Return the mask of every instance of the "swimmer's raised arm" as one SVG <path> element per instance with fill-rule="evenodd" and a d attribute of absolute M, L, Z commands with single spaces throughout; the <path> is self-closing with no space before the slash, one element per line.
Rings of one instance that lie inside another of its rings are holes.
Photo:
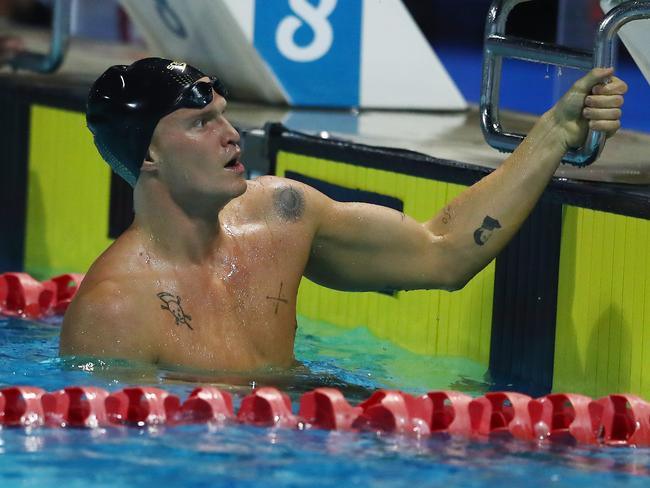
<path fill-rule="evenodd" d="M 594 69 L 576 83 L 557 104 L 540 118 L 521 145 L 493 172 L 462 193 L 432 219 L 422 224 L 392 210 L 367 204 L 345 204 L 314 198 L 319 203 L 320 217 L 306 274 L 319 283 L 336 288 L 360 290 L 434 288 L 459 289 L 493 259 L 513 236 L 531 211 L 569 148 L 580 146 L 585 140 L 588 128 L 604 131 L 609 137 L 620 128 L 621 105 L 628 86 L 616 77 L 603 84 L 612 74 L 612 69 Z"/>

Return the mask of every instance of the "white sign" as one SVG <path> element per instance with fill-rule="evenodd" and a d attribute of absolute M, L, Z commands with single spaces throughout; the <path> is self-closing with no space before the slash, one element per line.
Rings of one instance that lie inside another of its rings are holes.
<path fill-rule="evenodd" d="M 378 108 L 432 110 L 464 110 L 467 104 L 435 53 L 400 0 L 120 0 L 140 29 L 154 54 L 195 65 L 208 74 L 221 77 L 235 98 L 302 106 Z"/>

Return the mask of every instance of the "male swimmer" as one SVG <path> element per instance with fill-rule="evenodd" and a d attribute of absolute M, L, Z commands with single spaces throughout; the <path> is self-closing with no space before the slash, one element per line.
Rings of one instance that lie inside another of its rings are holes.
<path fill-rule="evenodd" d="M 271 176 L 245 181 L 237 131 L 227 122 L 225 91 L 217 79 L 208 77 L 191 65 L 152 57 L 126 66 L 112 66 L 94 83 L 88 99 L 87 121 L 101 155 L 121 177 L 134 187 L 135 222 L 94 262 L 65 317 L 61 333 L 60 354 L 143 360 L 154 363 L 222 371 L 248 371 L 268 366 L 289 367 L 294 362 L 295 314 L 297 288 L 303 275 L 322 285 L 343 290 L 460 289 L 498 254 L 529 214 L 568 149 L 582 145 L 589 127 L 611 136 L 618 130 L 626 84 L 612 75 L 612 69 L 594 69 L 576 83 L 558 103 L 540 118 L 526 138 L 498 169 L 462 193 L 429 221 L 420 223 L 392 209 L 361 203 L 338 203 L 300 182 Z"/>

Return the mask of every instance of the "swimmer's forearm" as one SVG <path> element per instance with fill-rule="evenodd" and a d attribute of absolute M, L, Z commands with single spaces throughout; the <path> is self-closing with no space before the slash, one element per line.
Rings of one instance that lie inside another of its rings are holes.
<path fill-rule="evenodd" d="M 566 150 L 564 133 L 555 121 L 552 110 L 542 116 L 519 147 L 508 157 L 500 167 L 465 191 L 450 203 L 436 216 L 424 225 L 434 234 L 445 238 L 449 248 L 457 257 L 454 262 L 460 264 L 456 273 L 459 284 L 464 284 L 492 260 L 513 236 L 532 210 L 558 166 Z"/>

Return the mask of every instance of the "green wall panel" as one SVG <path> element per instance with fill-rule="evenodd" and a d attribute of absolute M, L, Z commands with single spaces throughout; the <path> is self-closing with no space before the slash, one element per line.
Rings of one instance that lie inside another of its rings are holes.
<path fill-rule="evenodd" d="M 650 328 L 646 325 L 650 317 L 650 260 L 648 256 L 648 244 L 650 236 L 650 221 L 586 209 L 567 206 L 564 210 L 558 298 L 554 384 L 554 391 L 576 391 L 595 396 L 618 392 L 630 392 L 650 399 Z"/>
<path fill-rule="evenodd" d="M 93 261 L 111 242 L 108 236 L 110 169 L 99 155 L 93 143 L 91 134 L 86 127 L 84 114 L 49 107 L 34 105 L 31 110 L 29 149 L 28 195 L 25 252 L 25 270 L 40 278 L 65 272 L 85 272 Z"/>

